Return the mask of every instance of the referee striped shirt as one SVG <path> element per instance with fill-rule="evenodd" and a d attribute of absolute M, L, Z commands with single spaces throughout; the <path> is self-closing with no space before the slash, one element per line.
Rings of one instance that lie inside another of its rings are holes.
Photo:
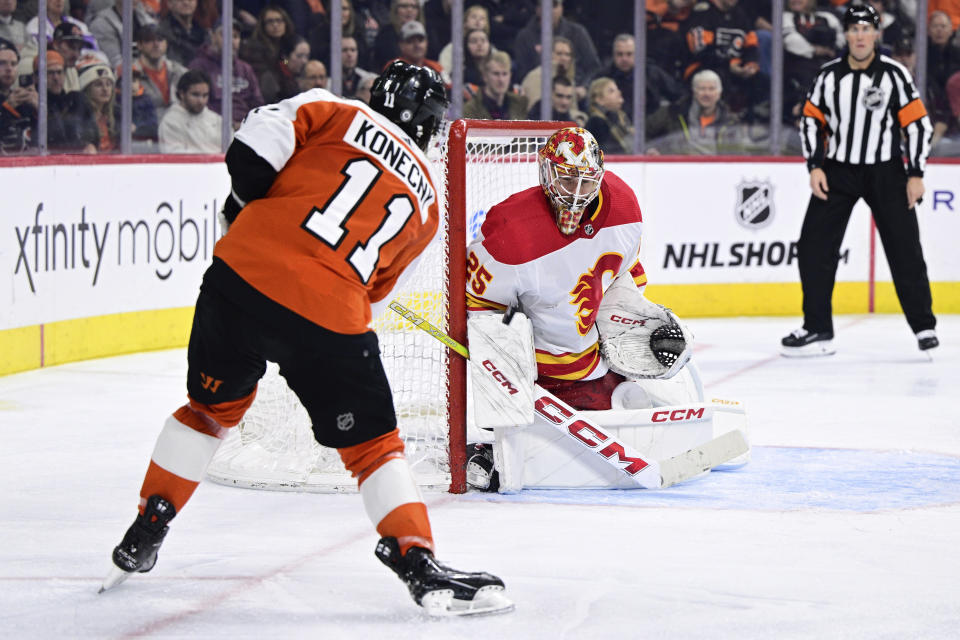
<path fill-rule="evenodd" d="M 899 62 L 878 53 L 871 64 L 864 70 L 852 70 L 845 56 L 826 63 L 817 75 L 804 105 L 800 127 L 804 155 L 810 169 L 822 167 L 824 159 L 851 164 L 875 164 L 906 156 L 908 176 L 922 176 L 930 149 L 933 128 L 909 72 Z"/>

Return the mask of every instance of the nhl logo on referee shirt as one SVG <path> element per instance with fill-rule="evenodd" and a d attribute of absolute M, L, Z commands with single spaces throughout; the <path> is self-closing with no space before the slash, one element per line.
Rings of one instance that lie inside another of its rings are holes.
<path fill-rule="evenodd" d="M 874 86 L 869 86 L 862 92 L 861 101 L 863 107 L 871 111 L 875 111 L 883 108 L 886 96 L 882 88 Z"/>
<path fill-rule="evenodd" d="M 743 227 L 754 230 L 767 226 L 772 220 L 774 212 L 773 193 L 773 185 L 768 181 L 742 181 L 737 186 L 737 202 L 735 206 L 735 214 L 737 222 Z"/>
<path fill-rule="evenodd" d="M 337 428 L 342 431 L 347 431 L 354 427 L 355 422 L 353 412 L 346 412 L 348 413 L 339 414 L 336 419 L 337 423 Z"/>

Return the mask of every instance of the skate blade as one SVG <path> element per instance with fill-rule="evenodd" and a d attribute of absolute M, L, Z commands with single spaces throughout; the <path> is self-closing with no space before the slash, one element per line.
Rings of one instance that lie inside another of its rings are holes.
<path fill-rule="evenodd" d="M 113 564 L 107 576 L 103 581 L 98 593 L 102 593 L 119 585 L 132 575 L 130 572 L 126 572 Z"/>
<path fill-rule="evenodd" d="M 514 603 L 505 596 L 503 586 L 489 585 L 479 589 L 472 600 L 461 600 L 453 598 L 453 591 L 448 589 L 429 592 L 423 596 L 421 603 L 427 614 L 434 617 L 445 617 L 479 615 L 491 615 L 510 612 L 514 609 Z"/>
<path fill-rule="evenodd" d="M 811 357 L 826 356 L 835 354 L 836 350 L 831 341 L 819 341 L 800 347 L 791 347 L 781 346 L 781 355 L 785 357 Z"/>

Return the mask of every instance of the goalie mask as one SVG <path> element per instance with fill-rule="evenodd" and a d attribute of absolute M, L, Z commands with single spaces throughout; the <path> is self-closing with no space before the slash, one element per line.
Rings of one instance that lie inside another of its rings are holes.
<path fill-rule="evenodd" d="M 387 67 L 374 82 L 371 89 L 370 106 L 376 111 L 384 115 L 409 135 L 422 150 L 426 150 L 431 138 L 438 130 L 449 103 L 447 92 L 440 75 L 432 69 L 411 65 L 397 60 Z"/>
<path fill-rule="evenodd" d="M 603 165 L 603 154 L 594 136 L 585 129 L 576 127 L 562 128 L 552 135 L 538 154 L 541 186 L 555 214 L 559 230 L 566 235 L 574 233 L 587 206 L 592 202 L 599 192 L 604 172 Z"/>

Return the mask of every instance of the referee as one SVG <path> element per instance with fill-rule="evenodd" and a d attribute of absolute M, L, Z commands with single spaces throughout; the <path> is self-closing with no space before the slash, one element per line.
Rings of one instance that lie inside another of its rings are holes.
<path fill-rule="evenodd" d="M 803 296 L 804 325 L 781 340 L 783 356 L 827 355 L 834 353 L 831 303 L 841 243 L 854 205 L 861 196 L 871 208 L 903 311 L 922 351 L 937 347 L 931 292 L 921 246 L 915 208 L 924 193 L 923 174 L 933 129 L 909 73 L 901 64 L 877 52 L 880 18 L 872 6 L 851 4 L 843 18 L 848 54 L 824 65 L 814 81 L 803 109 L 800 132 L 812 190 L 798 245 L 798 260 Z"/>

